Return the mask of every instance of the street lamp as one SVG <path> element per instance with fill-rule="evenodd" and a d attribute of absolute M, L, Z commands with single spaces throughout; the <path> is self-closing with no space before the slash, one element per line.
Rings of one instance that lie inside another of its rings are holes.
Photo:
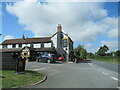
<path fill-rule="evenodd" d="M 0 35 L 2 35 L 1 33 Z"/>

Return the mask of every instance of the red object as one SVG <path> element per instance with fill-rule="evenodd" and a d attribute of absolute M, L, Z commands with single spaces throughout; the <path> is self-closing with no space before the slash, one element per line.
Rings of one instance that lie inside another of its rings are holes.
<path fill-rule="evenodd" d="M 64 60 L 64 57 L 59 57 L 58 60 Z"/>
<path fill-rule="evenodd" d="M 82 60 L 86 60 L 88 59 L 84 59 Z"/>

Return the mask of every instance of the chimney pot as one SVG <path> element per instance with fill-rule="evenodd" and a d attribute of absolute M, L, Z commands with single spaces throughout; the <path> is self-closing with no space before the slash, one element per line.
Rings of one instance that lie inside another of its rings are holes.
<path fill-rule="evenodd" d="M 61 24 L 58 24 L 57 28 L 58 32 L 61 32 L 62 31 L 62 27 Z"/>

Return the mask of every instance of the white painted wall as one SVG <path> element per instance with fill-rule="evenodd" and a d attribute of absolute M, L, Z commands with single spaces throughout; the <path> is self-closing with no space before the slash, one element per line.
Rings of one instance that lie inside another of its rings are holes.
<path fill-rule="evenodd" d="M 2 45 L 0 45 L 0 49 L 2 49 Z"/>
<path fill-rule="evenodd" d="M 63 37 L 65 38 L 69 37 L 63 34 Z"/>
<path fill-rule="evenodd" d="M 53 47 L 57 48 L 57 33 L 55 36 L 50 39 L 53 41 Z"/>
<path fill-rule="evenodd" d="M 30 47 L 30 44 L 25 45 L 29 47 Z"/>
<path fill-rule="evenodd" d="M 19 44 L 16 44 L 16 48 L 19 48 L 18 45 Z"/>
<path fill-rule="evenodd" d="M 34 43 L 33 48 L 41 48 L 41 44 L 35 44 Z"/>
<path fill-rule="evenodd" d="M 25 44 L 22 44 L 22 48 L 23 48 L 28 45 Z"/>
<path fill-rule="evenodd" d="M 12 48 L 12 45 L 8 45 L 8 48 Z"/>
<path fill-rule="evenodd" d="M 51 47 L 51 43 L 44 43 L 44 48 L 46 48 Z"/>

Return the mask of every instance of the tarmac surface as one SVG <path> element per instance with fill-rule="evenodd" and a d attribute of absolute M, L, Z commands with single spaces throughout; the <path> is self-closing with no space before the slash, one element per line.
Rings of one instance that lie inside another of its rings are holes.
<path fill-rule="evenodd" d="M 27 62 L 26 67 L 26 69 L 28 69 L 32 70 L 37 71 L 46 75 L 47 76 L 47 80 L 44 82 L 37 85 L 25 87 L 28 88 L 119 88 L 118 83 L 119 82 L 118 77 L 118 66 L 117 64 L 113 64 L 104 62 L 91 60 L 91 62 L 90 63 L 86 62 L 78 63 L 49 63 L 31 62 Z"/>

